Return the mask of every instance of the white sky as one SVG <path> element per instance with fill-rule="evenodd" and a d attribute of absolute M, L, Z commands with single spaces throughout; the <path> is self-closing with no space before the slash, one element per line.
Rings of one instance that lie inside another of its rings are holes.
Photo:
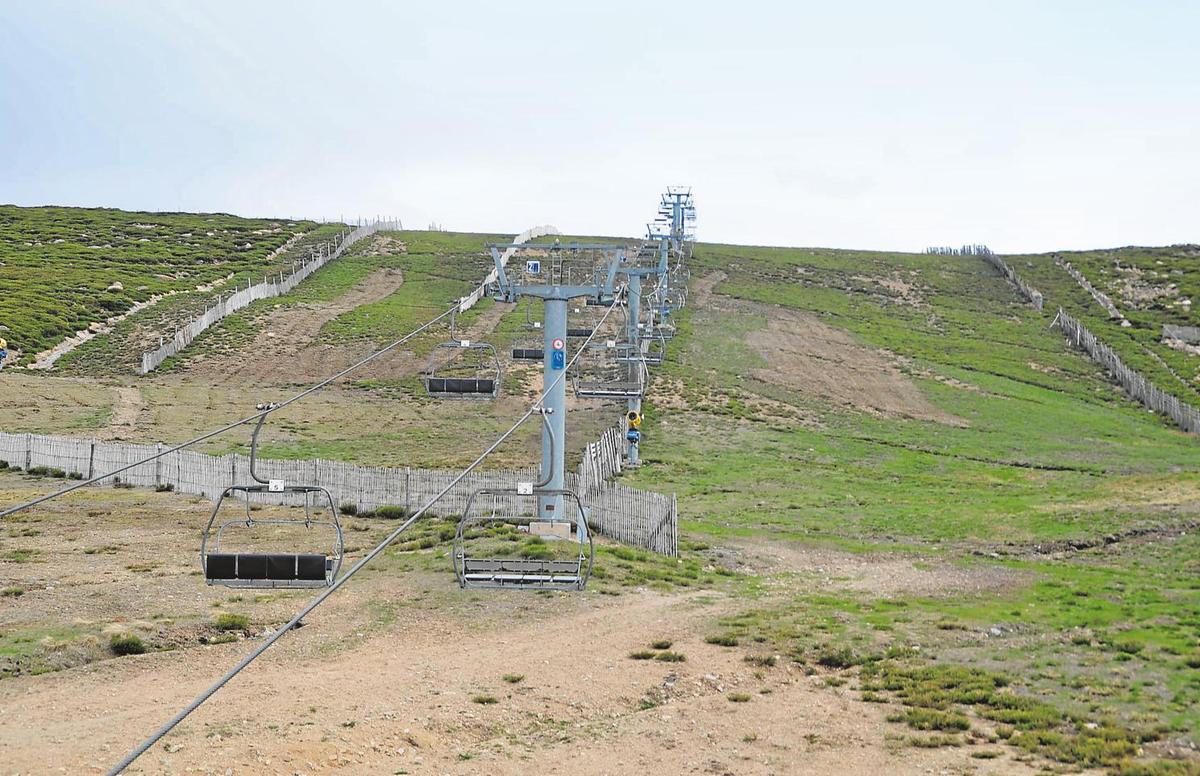
<path fill-rule="evenodd" d="M 932 245 L 984 242 L 1001 252 L 1200 241 L 1200 4 L 1192 0 L 987 2 L 589 3 L 150 2 L 0 2 L 0 202 L 233 212 L 245 215 L 323 217 L 393 215 L 420 229 L 434 219 L 451 230 L 512 231 L 547 222 L 573 233 L 639 235 L 666 184 L 691 184 L 697 197 L 700 239 L 727 242 L 916 250 Z"/>

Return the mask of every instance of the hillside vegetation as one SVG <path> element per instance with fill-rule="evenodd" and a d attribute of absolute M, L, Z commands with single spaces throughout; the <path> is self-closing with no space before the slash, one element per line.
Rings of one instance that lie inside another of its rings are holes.
<path fill-rule="evenodd" d="M 1112 296 L 1135 326 L 1115 325 L 1048 255 L 1008 259 L 1048 300 L 1043 313 L 1024 303 L 990 265 L 976 257 L 700 244 L 692 262 L 691 293 L 663 367 L 655 371 L 645 407 L 641 468 L 621 476 L 629 484 L 678 495 L 684 538 L 679 564 L 617 547 L 598 560 L 595 605 L 644 585 L 672 595 L 693 585 L 730 604 L 686 657 L 693 671 L 708 671 L 706 654 L 734 650 L 758 683 L 783 661 L 861 702 L 887 704 L 890 742 L 898 747 L 961 748 L 963 758 L 1012 756 L 1056 768 L 1098 767 L 1123 776 L 1199 773 L 1200 724 L 1200 449 L 1195 440 L 1131 401 L 1050 325 L 1060 303 L 1129 356 L 1151 347 L 1183 375 L 1195 374 L 1195 357 L 1152 342 L 1153 326 L 1192 319 L 1164 296 L 1137 309 Z M 164 371 L 134 383 L 144 408 L 126 438 L 178 440 L 244 413 L 253 401 L 285 395 L 410 330 L 471 288 L 489 265 L 484 236 L 402 231 L 366 241 L 287 296 L 255 304 L 209 331 Z M 312 456 L 404 466 L 453 466 L 467 463 L 524 408 L 537 389 L 536 368 L 505 363 L 505 392 L 497 403 L 438 402 L 424 396 L 416 376 L 445 329 L 419 339 L 272 423 L 264 450 L 269 456 Z M 95 380 L 22 375 L 20 397 L 0 408 L 0 422 L 17 431 L 110 431 L 113 394 L 90 389 Z M 421 526 L 376 574 L 438 574 L 450 590 L 446 523 Z M 501 349 L 534 336 L 524 325 L 539 309 L 483 302 L 458 323 Z M 1146 249 L 1142 277 L 1176 285 L 1189 298 L 1190 254 Z M 616 404 L 576 403 L 569 414 L 571 456 L 620 410 Z M 537 459 L 537 428 L 531 427 L 490 462 L 515 467 Z M 266 604 L 238 600 L 256 620 L 276 621 Z M 243 449 L 243 437 L 211 441 L 209 452 Z M 730 702 L 771 704 L 766 688 Z M 1082 256 L 1070 259 L 1090 276 L 1104 276 Z M 12 536 L 18 551 L 38 541 Z M 363 520 L 362 532 L 386 530 Z"/>
<path fill-rule="evenodd" d="M 1044 294 L 1048 311 L 1062 307 L 1118 352 L 1126 363 L 1154 381 L 1160 388 L 1200 407 L 1200 349 L 1189 352 L 1172 347 L 1163 341 L 1162 325 L 1200 326 L 1200 288 L 1200 245 L 1182 245 L 1158 248 L 1136 247 L 1004 257 L 1023 278 Z M 1123 326 L 1061 267 L 1055 264 L 1056 258 L 1071 264 L 1096 288 L 1108 296 L 1129 325 Z"/>
<path fill-rule="evenodd" d="M 728 639 L 774 643 L 800 661 L 827 666 L 865 665 L 860 686 L 865 698 L 898 698 L 910 710 L 898 718 L 912 728 L 949 731 L 939 745 L 960 745 L 964 728 L 1000 736 L 1035 754 L 1074 764 L 1125 768 L 1142 748 L 1163 752 L 1174 737 L 1200 738 L 1200 539 L 1196 536 L 1200 454 L 1196 441 L 1126 399 L 1085 356 L 1070 350 L 1050 324 L 1054 312 L 1037 313 L 979 258 L 705 245 L 696 248 L 692 294 L 669 365 L 655 382 L 643 429 L 644 467 L 631 478 L 638 485 L 677 492 L 688 535 L 701 546 L 739 545 L 768 558 L 787 592 L 766 599 L 722 623 Z M 862 566 L 832 561 L 820 545 L 863 556 Z M 1153 773 L 1195 773 L 1195 761 L 1154 766 Z"/>
<path fill-rule="evenodd" d="M 70 335 L 161 294 L 188 291 L 211 284 L 237 284 L 241 279 L 270 271 L 269 255 L 295 234 L 313 230 L 314 223 L 266 219 L 245 219 L 222 214 L 151 213 L 101 209 L 0 206 L 0 319 L 11 348 L 21 351 L 21 364 Z"/>

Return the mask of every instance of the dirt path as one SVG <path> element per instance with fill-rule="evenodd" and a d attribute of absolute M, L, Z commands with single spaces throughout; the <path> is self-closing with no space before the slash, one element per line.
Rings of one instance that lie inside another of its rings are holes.
<path fill-rule="evenodd" d="M 398 270 L 380 268 L 332 301 L 282 307 L 271 312 L 261 330 L 250 344 L 232 354 L 194 360 L 188 372 L 203 375 L 206 382 L 220 384 L 232 382 L 275 383 L 292 383 L 326 376 L 348 363 L 352 355 L 345 348 L 322 344 L 318 340 L 320 330 L 329 321 L 360 306 L 383 300 L 403 285 L 403 274 Z"/>
<path fill-rule="evenodd" d="M 858 701 L 850 690 L 833 690 L 794 667 L 755 668 L 742 660 L 743 651 L 703 644 L 704 628 L 715 611 L 692 596 L 636 593 L 615 599 L 544 598 L 518 593 L 474 597 L 478 616 L 455 620 L 433 611 L 403 608 L 389 632 L 364 640 L 361 633 L 342 634 L 354 647 L 319 659 L 315 645 L 337 623 L 321 616 L 240 677 L 143 758 L 129 773 L 271 774 L 526 773 L 904 774 L 961 773 L 969 761 L 975 774 L 1032 772 L 1011 760 L 971 761 L 964 750 L 895 748 L 885 740 L 887 707 Z M 18 773 L 98 772 L 173 713 L 249 647 L 245 643 L 106 661 L 92 667 L 0 683 L 0 761 Z M 671 638 L 687 662 L 631 661 L 627 653 L 662 638 Z M 489 614 L 489 598 L 501 599 L 505 617 Z M 748 694 L 749 702 L 730 703 L 730 693 Z M 505 683 L 504 674 L 524 675 L 518 684 Z M 472 702 L 487 695 L 496 703 Z"/>
<path fill-rule="evenodd" d="M 144 407 L 144 403 L 139 389 L 132 386 L 119 386 L 114 389 L 116 395 L 112 410 L 112 415 L 107 427 L 99 431 L 96 438 L 110 440 L 129 439 L 137 427 L 140 415 Z"/>
<path fill-rule="evenodd" d="M 705 643 L 717 619 L 747 605 L 718 590 L 537 595 L 520 591 L 461 592 L 441 558 L 433 558 L 436 570 L 402 571 L 409 561 L 386 557 L 356 579 L 149 752 L 130 773 L 157 774 L 530 774 L 739 774 L 1027 774 L 1033 771 L 1011 759 L 1016 751 L 988 745 L 1001 758 L 979 762 L 969 757 L 980 745 L 930 750 L 897 743 L 906 730 L 885 720 L 895 706 L 860 701 L 853 681 L 835 688 L 784 658 L 772 667 L 745 662 L 758 645 L 725 648 Z M 28 548 L 36 562 L 0 565 L 0 583 L 27 591 L 0 604 L 0 629 L 44 638 L 46 662 L 78 666 L 35 676 L 28 670 L 0 681 L 0 773 L 101 773 L 250 650 L 266 624 L 284 622 L 309 596 L 306 592 L 255 594 L 205 586 L 196 575 L 197 526 L 208 506 L 177 494 L 105 490 L 75 504 L 57 501 L 27 534 L 6 538 L 6 549 Z M 755 569 L 810 574 L 835 586 L 898 577 L 906 593 L 938 584 L 991 590 L 1012 580 L 947 576 L 943 570 L 880 565 L 874 557 L 759 542 L 735 547 Z M 219 635 L 209 618 L 223 611 L 249 615 L 255 635 L 239 642 L 202 646 L 199 638 Z M 137 632 L 170 650 L 114 659 L 106 648 L 109 633 Z M 389 525 L 349 519 L 352 560 L 390 529 Z M 684 662 L 631 661 L 629 653 L 668 639 Z M 33 486 L 8 474 L 0 494 L 10 500 L 29 493 Z M 101 626 L 100 637 L 69 641 L 68 629 Z M 71 662 L 78 649 L 91 649 L 90 663 Z"/>

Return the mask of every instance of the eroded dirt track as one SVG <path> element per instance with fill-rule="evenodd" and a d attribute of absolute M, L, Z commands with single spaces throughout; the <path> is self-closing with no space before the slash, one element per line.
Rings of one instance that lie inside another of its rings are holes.
<path fill-rule="evenodd" d="M 319 331 L 328 322 L 358 307 L 384 299 L 400 288 L 405 279 L 399 270 L 381 268 L 373 272 L 349 290 L 329 302 L 305 303 L 277 308 L 269 314 L 252 342 L 232 353 L 194 359 L 189 365 L 189 375 L 209 383 L 248 382 L 260 384 L 301 382 L 325 377 L 350 363 L 358 353 L 345 347 L 327 345 L 320 341 Z"/>
<path fill-rule="evenodd" d="M 320 616 L 229 685 L 132 768 L 129 773 L 272 774 L 525 773 L 912 774 L 959 772 L 966 755 L 952 750 L 892 749 L 885 740 L 884 710 L 784 665 L 762 670 L 758 679 L 739 651 L 703 644 L 703 625 L 715 611 L 692 596 L 640 592 L 615 599 L 506 593 L 478 597 L 457 619 L 419 608 L 403 608 L 389 631 L 364 638 L 353 630 L 339 635 L 351 648 L 339 652 L 330 631 L 339 629 L 335 618 Z M 92 667 L 0 684 L 0 754 L 8 773 L 97 772 L 167 718 L 250 647 L 245 643 L 107 661 Z M 630 661 L 627 653 L 659 638 L 672 638 L 687 662 Z M 1025 773 L 1026 767 L 1005 759 L 977 764 L 970 773 Z M 517 685 L 503 682 L 503 674 L 525 675 Z M 732 703 L 729 693 L 750 695 L 749 702 Z M 496 698 L 494 705 L 472 702 L 485 694 Z"/>

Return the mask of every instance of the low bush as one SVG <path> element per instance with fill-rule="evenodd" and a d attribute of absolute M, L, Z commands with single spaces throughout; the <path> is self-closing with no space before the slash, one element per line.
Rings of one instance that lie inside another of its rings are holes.
<path fill-rule="evenodd" d="M 148 649 L 140 637 L 134 634 L 116 634 L 111 637 L 109 646 L 114 655 L 123 656 L 141 654 L 145 653 Z"/>
<path fill-rule="evenodd" d="M 220 630 L 225 631 L 243 631 L 248 628 L 249 622 L 247 615 L 231 613 L 222 613 L 217 615 L 214 621 L 214 625 Z"/>
<path fill-rule="evenodd" d="M 730 634 L 718 634 L 705 637 L 705 643 L 727 647 L 733 647 L 738 646 L 739 642 L 737 637 Z"/>

